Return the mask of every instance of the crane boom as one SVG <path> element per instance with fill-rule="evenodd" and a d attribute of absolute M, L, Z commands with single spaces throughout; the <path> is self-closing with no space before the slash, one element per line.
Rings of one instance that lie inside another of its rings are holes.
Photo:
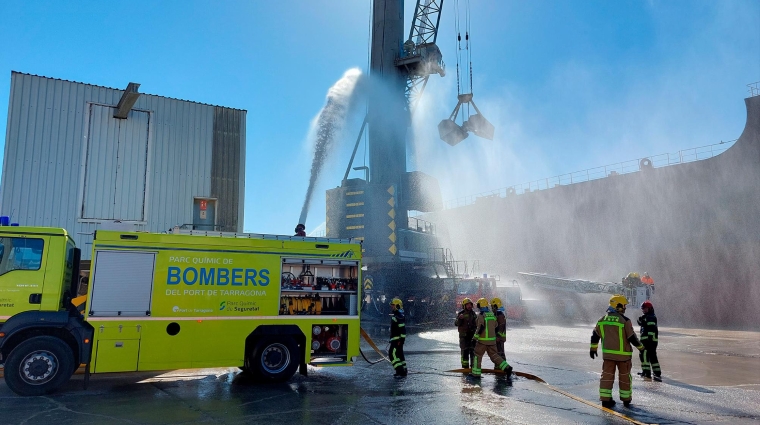
<path fill-rule="evenodd" d="M 638 307 L 642 303 L 653 298 L 655 290 L 653 284 L 645 284 L 639 279 L 635 279 L 623 278 L 622 283 L 604 282 L 596 282 L 587 280 L 579 279 L 566 278 L 539 273 L 531 273 L 521 272 L 518 273 L 527 285 L 535 288 L 553 291 L 566 292 L 578 294 L 591 294 L 595 293 L 606 294 L 623 294 L 628 300 L 630 305 Z"/>
<path fill-rule="evenodd" d="M 407 78 L 405 90 L 405 95 L 407 102 L 407 110 L 413 111 L 426 86 L 429 76 L 436 73 L 445 77 L 445 66 L 442 60 L 442 55 L 436 43 L 442 8 L 444 0 L 417 0 L 408 40 L 404 43 L 402 55 L 396 60 L 396 66 L 403 67 L 407 70 Z"/>
<path fill-rule="evenodd" d="M 417 45 L 436 42 L 442 7 L 443 5 L 443 0 L 425 0 L 424 4 L 418 0 L 416 6 L 409 37 L 410 40 L 414 40 Z"/>

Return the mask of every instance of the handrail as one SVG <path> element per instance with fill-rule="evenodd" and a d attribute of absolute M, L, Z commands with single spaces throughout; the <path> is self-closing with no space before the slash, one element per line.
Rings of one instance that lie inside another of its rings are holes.
<path fill-rule="evenodd" d="M 657 168 L 707 159 L 716 156 L 730 148 L 737 140 L 732 140 L 715 144 L 681 150 L 675 153 L 665 153 L 587 169 L 497 189 L 457 198 L 444 202 L 444 210 L 473 204 L 478 198 L 496 198 L 533 192 L 571 184 L 585 182 L 618 175 L 637 172 L 645 168 Z"/>
<path fill-rule="evenodd" d="M 750 97 L 760 96 L 760 81 L 752 83 L 751 83 L 747 85 L 748 88 L 750 93 Z"/>

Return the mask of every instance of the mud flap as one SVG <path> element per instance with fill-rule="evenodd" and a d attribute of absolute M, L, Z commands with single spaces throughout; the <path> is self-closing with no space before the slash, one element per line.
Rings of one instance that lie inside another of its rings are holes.
<path fill-rule="evenodd" d="M 87 363 L 85 366 L 83 384 L 83 390 L 87 390 L 89 384 L 90 372 L 90 363 Z"/>

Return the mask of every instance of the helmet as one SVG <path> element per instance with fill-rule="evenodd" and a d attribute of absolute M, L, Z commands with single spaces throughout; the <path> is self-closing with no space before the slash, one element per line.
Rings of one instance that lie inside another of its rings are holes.
<path fill-rule="evenodd" d="M 489 306 L 488 300 L 485 298 L 480 298 L 477 302 L 477 307 L 480 308 L 488 308 Z"/>
<path fill-rule="evenodd" d="M 640 277 L 639 273 L 635 272 L 630 272 L 627 277 L 630 278 L 640 278 Z"/>
<path fill-rule="evenodd" d="M 624 295 L 616 294 L 611 297 L 609 301 L 611 307 L 616 308 L 617 308 L 618 305 L 622 305 L 624 307 L 628 304 L 628 300 L 627 299 Z"/>
<path fill-rule="evenodd" d="M 644 275 L 645 277 L 649 277 L 649 276 L 648 272 L 645 272 Z"/>
<path fill-rule="evenodd" d="M 496 297 L 491 300 L 491 305 L 494 306 L 495 309 L 498 309 L 502 307 L 502 301 L 497 297 Z"/>
<path fill-rule="evenodd" d="M 469 303 L 471 304 L 474 302 L 471 299 L 466 297 L 466 298 L 463 299 L 461 303 L 464 308 L 465 305 Z"/>
<path fill-rule="evenodd" d="M 652 303 L 648 300 L 641 304 L 641 309 L 647 308 L 651 310 L 653 307 Z"/>
<path fill-rule="evenodd" d="M 303 230 L 305 230 L 305 225 L 300 223 L 296 226 L 295 231 L 297 232 Z"/>
<path fill-rule="evenodd" d="M 391 306 L 396 305 L 399 309 L 403 308 L 403 304 L 401 300 L 398 298 L 393 298 L 390 303 Z"/>

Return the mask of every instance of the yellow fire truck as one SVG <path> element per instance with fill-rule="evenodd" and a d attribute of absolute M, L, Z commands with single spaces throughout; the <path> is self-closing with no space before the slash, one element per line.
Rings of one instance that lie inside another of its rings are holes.
<path fill-rule="evenodd" d="M 52 392 L 66 382 L 80 365 L 85 365 L 85 386 L 91 373 L 166 370 L 183 368 L 238 367 L 265 380 L 287 380 L 298 370 L 306 375 L 307 366 L 350 365 L 359 353 L 360 318 L 356 300 L 360 300 L 361 244 L 350 240 L 190 231 L 167 234 L 132 232 L 98 231 L 94 237 L 86 302 L 77 308 L 70 302 L 77 294 L 80 252 L 65 230 L 57 228 L 2 226 L 0 230 L 0 357 L 8 387 L 19 395 L 38 395 Z"/>

